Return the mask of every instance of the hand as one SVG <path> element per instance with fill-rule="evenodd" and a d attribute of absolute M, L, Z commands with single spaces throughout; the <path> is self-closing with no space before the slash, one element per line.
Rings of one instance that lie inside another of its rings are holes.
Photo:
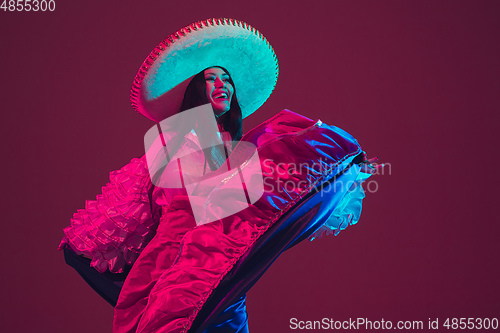
<path fill-rule="evenodd" d="M 364 159 L 362 163 L 360 163 L 361 171 L 362 172 L 370 174 L 375 174 L 385 166 L 385 164 L 372 164 L 377 161 L 378 161 L 378 157 L 373 157 L 375 158 L 368 159 L 365 152 L 364 157 Z"/>

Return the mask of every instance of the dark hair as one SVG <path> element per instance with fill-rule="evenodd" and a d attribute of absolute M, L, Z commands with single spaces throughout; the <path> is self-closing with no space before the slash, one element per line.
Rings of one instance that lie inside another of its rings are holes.
<path fill-rule="evenodd" d="M 225 71 L 229 76 L 229 83 L 231 83 L 234 89 L 229 111 L 228 111 L 216 119 L 224 130 L 230 133 L 233 143 L 233 148 L 242 136 L 242 114 L 241 109 L 237 101 L 236 88 L 228 71 L 222 67 L 216 66 L 212 67 L 218 67 Z M 206 82 L 203 70 L 193 77 L 186 89 L 181 107 L 179 113 L 203 105 L 210 103 L 206 95 Z M 211 170 L 213 171 L 219 168 L 226 160 L 226 152 L 223 145 L 216 145 L 202 150 Z M 193 122 L 189 119 L 185 119 L 181 117 L 176 129 L 176 136 L 172 142 L 168 145 L 168 151 L 173 152 L 177 151 L 182 143 L 186 134 L 190 132 L 193 128 Z M 165 164 L 155 174 L 155 179 L 161 176 L 161 174 L 170 160 L 171 156 L 169 155 Z M 212 137 L 204 137 L 200 139 L 210 142 L 216 142 L 217 133 L 211 133 Z"/>
<path fill-rule="evenodd" d="M 230 133 L 232 140 L 236 142 L 242 139 L 242 112 L 237 100 L 236 88 L 231 76 L 227 70 L 220 66 L 212 66 L 220 68 L 229 76 L 229 83 L 233 86 L 234 90 L 230 106 L 230 110 L 222 115 L 218 119 L 224 130 Z M 185 92 L 183 101 L 179 113 L 186 110 L 209 103 L 209 101 L 206 95 L 206 83 L 204 75 L 205 69 L 193 77 Z"/>

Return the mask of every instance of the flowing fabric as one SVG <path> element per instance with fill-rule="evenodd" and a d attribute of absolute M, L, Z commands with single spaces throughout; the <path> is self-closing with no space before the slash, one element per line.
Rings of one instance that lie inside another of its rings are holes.
<path fill-rule="evenodd" d="M 146 245 L 153 236 L 160 217 L 161 207 L 154 202 L 148 195 L 152 185 L 150 180 L 146 163 L 144 157 L 140 159 L 134 159 L 120 170 L 111 172 L 110 177 L 110 182 L 102 188 L 102 195 L 98 195 L 95 201 L 87 201 L 84 209 L 78 210 L 73 216 L 70 225 L 63 230 L 65 235 L 59 246 L 59 250 L 63 249 L 66 243 L 77 254 L 92 258 L 91 265 L 102 273 L 108 269 L 115 273 L 121 273 L 126 265 L 132 265 Z"/>
<path fill-rule="evenodd" d="M 168 207 L 173 197 L 179 194 L 185 194 L 185 190 L 173 188 L 165 189 L 153 186 L 149 175 L 146 154 L 140 158 L 134 158 L 129 163 L 119 170 L 110 173 L 110 182 L 102 188 L 102 194 L 97 196 L 95 200 L 86 200 L 85 209 L 78 210 L 70 221 L 70 225 L 63 229 L 64 236 L 57 250 L 62 250 L 66 245 L 77 254 L 92 258 L 90 265 L 103 274 L 108 269 L 113 273 L 122 273 L 127 265 L 133 265 L 140 253 L 149 242 L 155 234 L 161 215 L 162 209 Z M 197 154 L 198 160 L 203 161 L 203 155 L 199 148 L 199 144 L 195 135 L 191 131 L 186 136 L 180 151 L 187 153 Z"/>
<path fill-rule="evenodd" d="M 113 271 L 120 271 L 120 263 L 134 264 L 121 290 L 115 312 L 113 332 L 188 332 L 199 314 L 206 312 L 205 303 L 214 299 L 218 287 L 232 276 L 238 276 L 237 267 L 243 267 L 249 253 L 259 248 L 264 239 L 269 245 L 274 242 L 271 234 L 279 231 L 281 218 L 289 215 L 305 230 L 309 217 L 322 210 L 321 223 L 325 222 L 324 227 L 315 226 L 307 236 L 313 239 L 329 230 L 341 231 L 358 220 L 363 196 L 361 187 L 352 184 L 359 184 L 365 178 L 353 161 L 363 153 L 354 137 L 339 128 L 306 118 L 290 111 L 284 110 L 247 133 L 242 139 L 257 146 L 258 160 L 249 158 L 256 152 L 249 151 L 247 146 L 237 145 L 230 155 L 240 168 L 235 168 L 214 188 L 205 189 L 201 187 L 196 194 L 206 199 L 196 200 L 183 189 L 154 189 L 151 196 L 145 192 L 151 189 L 144 158 L 134 160 L 117 174 L 126 176 L 132 186 L 119 186 L 120 180 L 115 178 L 103 190 L 112 200 L 103 200 L 98 196 L 97 204 L 86 204 L 92 211 L 79 211 L 65 230 L 65 237 L 60 245 L 68 244 L 77 254 L 91 254 L 92 265 L 98 269 L 108 268 Z M 250 184 L 264 177 L 264 194 L 255 202 L 248 206 L 248 200 L 235 203 L 235 195 L 242 183 L 236 181 L 244 170 L 243 184 Z M 196 209 L 203 209 L 207 219 L 221 214 L 220 210 L 234 205 L 247 208 L 216 221 L 197 225 L 192 212 Z M 296 208 L 313 190 L 328 183 L 330 194 L 303 211 Z M 268 261 L 268 265 L 291 244 L 302 239 L 303 230 L 295 230 L 292 237 Z M 247 265 L 245 269 L 257 279 L 265 270 L 259 271 L 260 262 L 255 262 L 255 271 Z M 237 301 L 242 295 L 234 293 L 235 300 L 227 299 L 220 302 L 238 309 Z M 341 176 L 351 184 L 338 181 L 327 183 L 335 176 L 347 171 L 351 173 Z M 120 190 L 121 196 L 109 195 L 109 189 Z M 215 177 L 220 169 L 206 176 Z M 199 325 L 207 328 L 211 327 L 208 322 Z M 192 137 L 190 143 L 197 143 Z"/>

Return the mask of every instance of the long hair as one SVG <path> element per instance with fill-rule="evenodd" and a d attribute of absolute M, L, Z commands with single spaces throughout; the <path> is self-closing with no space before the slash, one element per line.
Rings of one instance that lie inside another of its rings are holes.
<path fill-rule="evenodd" d="M 231 83 L 234 89 L 229 111 L 226 112 L 217 119 L 224 130 L 230 133 L 233 143 L 233 149 L 238 141 L 242 139 L 242 112 L 237 100 L 236 87 L 229 73 L 225 68 L 216 65 L 212 67 L 218 67 L 225 71 L 229 77 L 229 83 Z M 193 77 L 186 89 L 179 113 L 189 109 L 209 103 L 206 93 L 206 83 L 203 70 Z M 203 152 L 211 170 L 215 172 L 221 165 L 221 157 L 226 156 L 225 148 L 223 146 L 215 146 L 208 149 L 204 149 Z M 178 150 L 183 141 L 186 134 L 192 130 L 192 124 L 189 119 L 182 119 L 186 117 L 181 117 L 181 121 L 176 131 L 177 135 L 169 145 L 169 151 L 174 152 Z M 167 155 L 165 163 L 150 177 L 152 182 L 148 191 L 148 195 L 152 210 L 153 194 L 155 186 L 161 177 L 163 172 L 170 161 L 171 155 Z"/>
<path fill-rule="evenodd" d="M 221 115 L 217 120 L 224 130 L 230 133 L 233 144 L 233 148 L 242 136 L 242 114 L 241 109 L 237 101 L 236 88 L 232 79 L 229 73 L 226 69 L 219 67 L 229 75 L 229 83 L 233 85 L 234 90 L 230 106 L 230 110 Z M 193 77 L 186 89 L 181 107 L 179 113 L 189 109 L 210 103 L 206 95 L 206 83 L 203 70 Z M 176 126 L 176 137 L 168 144 L 168 149 L 172 154 L 178 150 L 184 140 L 185 135 L 189 133 L 193 128 L 192 120 L 181 116 L 180 122 Z M 226 152 L 223 145 L 216 145 L 202 150 L 211 170 L 216 170 L 222 165 L 225 160 Z M 166 166 L 170 161 L 171 156 L 169 153 L 166 163 L 154 174 L 154 183 L 158 180 Z M 199 138 L 214 143 L 217 133 L 210 133 L 211 137 L 207 137 Z"/>
<path fill-rule="evenodd" d="M 234 90 L 230 106 L 230 110 L 225 113 L 218 119 L 224 130 L 230 133 L 231 137 L 234 142 L 240 141 L 242 136 L 242 112 L 237 100 L 236 87 L 228 71 L 224 68 L 220 66 L 212 66 L 220 68 L 229 76 L 229 83 L 233 86 Z M 209 101 L 206 95 L 206 83 L 203 70 L 193 77 L 185 92 L 183 101 L 179 113 L 186 110 L 209 103 Z"/>

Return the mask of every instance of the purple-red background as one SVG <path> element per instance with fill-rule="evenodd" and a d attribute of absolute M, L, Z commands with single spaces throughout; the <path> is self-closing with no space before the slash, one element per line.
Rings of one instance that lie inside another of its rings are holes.
<path fill-rule="evenodd" d="M 192 22 L 211 17 L 229 17 L 246 21 L 261 31 L 273 45 L 280 61 L 280 75 L 275 92 L 260 110 L 246 119 L 245 131 L 285 108 L 342 128 L 353 134 L 368 153 L 390 163 L 390 174 L 376 177 L 379 190 L 366 196 L 361 222 L 337 236 L 303 243 L 284 254 L 247 295 L 251 332 L 288 332 L 290 317 L 306 320 L 365 318 L 373 320 L 423 320 L 439 318 L 441 324 L 447 317 L 500 318 L 499 218 L 494 212 L 497 204 L 500 70 L 500 1 L 250 1 L 237 3 L 233 1 L 56 1 L 55 13 L 0 12 L 0 71 L 2 163 L 2 216 L 0 312 L 2 332 L 111 332 L 112 308 L 92 291 L 55 249 L 73 213 L 100 192 L 111 170 L 119 169 L 132 158 L 143 155 L 143 135 L 154 124 L 132 110 L 127 97 L 135 72 L 153 47 L 167 35 Z"/>

